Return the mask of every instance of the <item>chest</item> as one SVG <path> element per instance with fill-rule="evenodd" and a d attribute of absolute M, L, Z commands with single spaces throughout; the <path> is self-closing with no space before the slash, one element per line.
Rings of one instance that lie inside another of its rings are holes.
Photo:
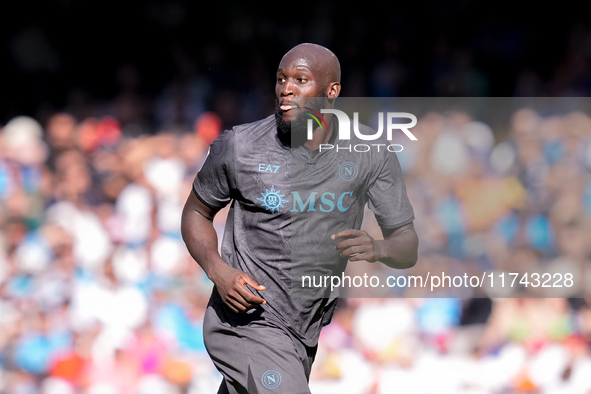
<path fill-rule="evenodd" d="M 236 163 L 238 176 L 235 184 L 236 199 L 248 209 L 255 211 L 264 211 L 270 214 L 295 213 L 305 212 L 346 213 L 355 205 L 364 204 L 368 184 L 373 170 L 370 159 L 352 155 L 319 154 L 312 159 L 303 151 L 269 150 L 255 152 L 239 157 Z"/>

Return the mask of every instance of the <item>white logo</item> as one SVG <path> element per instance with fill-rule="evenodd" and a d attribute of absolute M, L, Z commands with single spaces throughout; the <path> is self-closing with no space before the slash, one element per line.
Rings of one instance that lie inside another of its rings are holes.
<path fill-rule="evenodd" d="M 417 124 L 417 120 L 416 116 L 410 113 L 402 112 L 388 112 L 386 117 L 387 121 L 386 129 L 387 133 L 387 139 L 391 141 L 393 130 L 400 129 L 411 140 L 415 141 L 418 139 L 408 130 Z M 342 111 L 334 109 L 321 109 L 320 113 L 330 113 L 337 116 L 339 127 L 339 138 L 342 140 L 351 140 L 350 125 L 350 119 L 347 114 Z M 357 138 L 367 141 L 376 140 L 382 136 L 384 128 L 384 112 L 378 112 L 379 127 L 375 134 L 371 135 L 362 134 L 359 130 L 358 112 L 353 112 L 353 130 Z M 309 119 L 307 125 L 307 136 L 308 140 L 312 140 L 313 128 L 313 124 L 312 119 Z M 410 123 L 393 123 L 394 118 L 406 118 L 411 120 Z"/>

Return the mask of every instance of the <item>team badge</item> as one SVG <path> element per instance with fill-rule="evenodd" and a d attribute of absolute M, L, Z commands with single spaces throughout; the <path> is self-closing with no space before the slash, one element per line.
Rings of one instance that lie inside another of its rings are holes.
<path fill-rule="evenodd" d="M 351 162 L 343 162 L 339 167 L 339 175 L 343 180 L 350 181 L 356 178 L 358 174 L 358 168 L 356 164 Z"/>
<path fill-rule="evenodd" d="M 287 203 L 288 201 L 283 199 L 284 195 L 280 194 L 280 190 L 275 190 L 273 184 L 271 190 L 266 189 L 265 193 L 261 193 L 263 198 L 258 198 L 259 201 L 261 201 L 261 205 L 267 210 L 269 210 L 273 213 L 279 211 L 279 209 L 284 207 L 283 203 Z"/>

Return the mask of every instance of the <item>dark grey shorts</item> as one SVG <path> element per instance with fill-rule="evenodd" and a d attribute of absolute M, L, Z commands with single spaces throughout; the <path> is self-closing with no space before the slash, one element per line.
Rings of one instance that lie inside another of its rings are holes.
<path fill-rule="evenodd" d="M 204 339 L 207 350 L 214 364 L 224 377 L 218 393 L 243 394 L 274 393 L 309 394 L 308 381 L 317 347 L 311 348 L 306 346 L 281 327 L 260 317 L 261 308 L 256 309 L 247 314 L 235 314 L 222 304 L 210 302 L 205 313 L 203 327 Z"/>

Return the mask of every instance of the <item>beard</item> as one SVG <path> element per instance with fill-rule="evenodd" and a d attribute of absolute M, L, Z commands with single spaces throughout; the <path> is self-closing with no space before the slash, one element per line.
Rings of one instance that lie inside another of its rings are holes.
<path fill-rule="evenodd" d="M 286 122 L 283 118 L 283 112 L 280 108 L 279 100 L 276 97 L 275 102 L 275 116 L 277 127 L 277 137 L 282 144 L 287 147 L 296 148 L 305 144 L 307 140 L 307 121 L 311 118 L 301 111 L 296 117 L 292 117 L 292 121 Z M 313 109 L 318 112 L 325 107 L 325 96 L 306 100 L 306 106 Z"/>

